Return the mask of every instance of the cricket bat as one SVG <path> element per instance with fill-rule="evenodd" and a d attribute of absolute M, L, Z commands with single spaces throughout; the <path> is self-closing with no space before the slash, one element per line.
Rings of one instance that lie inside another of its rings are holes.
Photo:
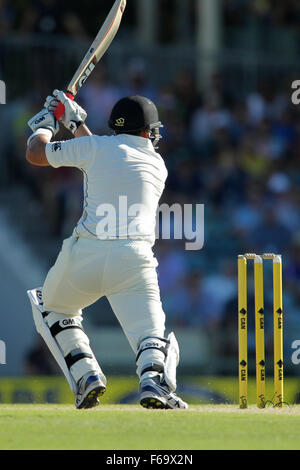
<path fill-rule="evenodd" d="M 72 79 L 67 87 L 66 95 L 71 99 L 73 99 L 93 70 L 96 65 L 106 52 L 114 38 L 119 28 L 126 5 L 126 0 L 116 0 L 102 27 L 101 28 L 83 59 Z M 58 121 L 64 112 L 64 106 L 61 102 L 56 109 L 54 115 Z"/>

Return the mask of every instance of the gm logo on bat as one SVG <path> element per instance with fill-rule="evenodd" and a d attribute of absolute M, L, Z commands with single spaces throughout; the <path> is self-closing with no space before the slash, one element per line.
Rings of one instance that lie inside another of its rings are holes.
<path fill-rule="evenodd" d="M 85 70 L 78 83 L 77 90 L 80 89 L 88 77 L 95 67 L 97 61 L 95 56 L 92 61 Z"/>
<path fill-rule="evenodd" d="M 0 340 L 0 365 L 5 365 L 6 363 L 6 346 L 4 341 L 2 340 Z"/>
<path fill-rule="evenodd" d="M 4 81 L 0 80 L 0 104 L 6 104 L 6 86 Z"/>

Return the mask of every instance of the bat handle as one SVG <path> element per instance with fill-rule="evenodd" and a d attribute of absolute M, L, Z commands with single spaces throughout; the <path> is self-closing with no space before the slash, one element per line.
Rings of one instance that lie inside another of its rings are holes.
<path fill-rule="evenodd" d="M 64 113 L 65 109 L 64 104 L 60 102 L 56 109 L 54 113 L 55 118 L 58 120 L 61 118 Z M 65 92 L 66 95 L 69 99 L 74 100 L 75 97 L 74 96 L 72 93 L 67 91 L 68 92 Z"/>

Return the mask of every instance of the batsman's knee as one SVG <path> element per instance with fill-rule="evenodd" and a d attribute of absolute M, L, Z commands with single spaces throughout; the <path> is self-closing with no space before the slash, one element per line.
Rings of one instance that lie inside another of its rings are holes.
<path fill-rule="evenodd" d="M 90 372 L 94 372 L 101 376 L 102 380 L 106 383 L 105 377 L 90 347 L 89 340 L 82 327 L 82 315 L 72 316 L 73 317 L 44 310 L 41 287 L 27 292 L 31 303 L 34 320 L 37 330 L 41 335 L 61 368 L 69 383 L 73 393 L 77 393 L 77 384 L 82 377 Z"/>

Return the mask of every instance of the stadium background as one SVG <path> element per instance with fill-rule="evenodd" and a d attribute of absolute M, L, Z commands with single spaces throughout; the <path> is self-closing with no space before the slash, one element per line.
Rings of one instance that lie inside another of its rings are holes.
<path fill-rule="evenodd" d="M 258 0 L 129 0 L 119 34 L 77 97 L 88 112 L 88 125 L 94 133 L 106 133 L 109 110 L 119 97 L 131 94 L 144 94 L 157 102 L 164 126 L 160 149 L 170 173 L 162 202 L 205 204 L 205 244 L 201 251 L 184 251 L 184 242 L 158 240 L 155 246 L 163 305 L 167 316 L 167 328 L 176 332 L 181 345 L 180 386 L 190 383 L 188 393 L 196 400 L 235 400 L 237 392 L 237 302 L 236 256 L 242 252 L 278 252 L 283 254 L 285 319 L 284 323 L 285 375 L 289 377 L 290 401 L 297 401 L 299 365 L 292 363 L 292 343 L 300 336 L 300 216 L 299 163 L 300 141 L 299 109 L 291 103 L 291 81 L 299 79 L 300 7 L 297 1 Z M 34 329 L 26 289 L 41 285 L 60 248 L 62 239 L 68 236 L 80 215 L 82 204 L 81 173 L 75 170 L 31 167 L 25 160 L 25 144 L 30 133 L 26 120 L 40 109 L 45 97 L 55 88 L 63 88 L 72 75 L 112 4 L 109 0 L 79 2 L 48 0 L 1 0 L 0 5 L 0 78 L 6 82 L 7 104 L 0 107 L 1 138 L 0 143 L 0 269 L 1 275 L 0 339 L 6 343 L 6 364 L 0 364 L 0 401 L 64 400 L 58 391 L 63 381 L 55 379 L 58 371 Z M 115 381 L 115 389 L 124 390 L 124 395 L 136 391 L 134 357 L 106 301 L 102 299 L 84 312 L 84 325 L 96 354 L 107 375 L 129 377 Z M 267 373 L 272 374 L 272 285 L 270 266 L 265 269 L 266 287 L 266 329 Z M 254 324 L 250 319 L 249 332 L 250 372 L 254 374 Z M 71 137 L 62 130 L 59 137 L 63 139 Z M 254 311 L 249 295 L 249 312 Z"/>

